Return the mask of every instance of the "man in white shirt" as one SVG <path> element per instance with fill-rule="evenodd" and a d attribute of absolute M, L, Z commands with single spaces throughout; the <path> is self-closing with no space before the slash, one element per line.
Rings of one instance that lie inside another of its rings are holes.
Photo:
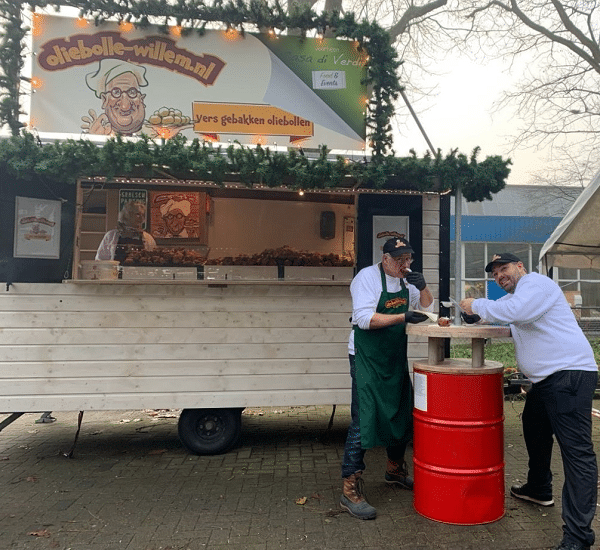
<path fill-rule="evenodd" d="M 496 301 L 484 299 L 463 299 L 460 304 L 467 315 L 462 317 L 468 322 L 476 322 L 481 318 L 484 322 L 509 324 L 514 342 L 517 362 L 520 370 L 534 383 L 527 396 L 522 418 L 524 438 L 529 457 L 527 484 L 511 486 L 511 493 L 514 497 L 543 506 L 553 506 L 552 488 L 551 457 L 554 434 L 562 455 L 565 481 L 562 494 L 563 540 L 554 550 L 589 550 L 595 539 L 591 525 L 596 510 L 598 469 L 591 436 L 592 423 L 591 418 L 592 401 L 598 377 L 598 370 L 590 344 L 581 330 L 560 287 L 549 278 L 537 273 L 528 274 L 519 258 L 509 253 L 495 254 L 484 270 L 493 274 L 496 283 L 508 293 Z"/>
<path fill-rule="evenodd" d="M 413 249 L 405 238 L 392 238 L 384 243 L 382 262 L 361 270 L 352 281 L 350 288 L 353 306 L 352 324 L 353 328 L 349 342 L 349 353 L 352 389 L 351 422 L 346 440 L 342 465 L 343 491 L 340 501 L 341 508 L 359 519 L 374 519 L 377 511 L 366 501 L 362 489 L 362 473 L 365 469 L 364 456 L 367 449 L 377 446 L 385 446 L 388 458 L 385 481 L 409 490 L 414 486 L 404 462 L 405 447 L 412 437 L 412 413 L 413 403 L 412 388 L 408 370 L 406 323 L 418 323 L 427 319 L 426 315 L 408 308 L 433 311 L 433 297 L 422 274 L 410 271 Z"/>

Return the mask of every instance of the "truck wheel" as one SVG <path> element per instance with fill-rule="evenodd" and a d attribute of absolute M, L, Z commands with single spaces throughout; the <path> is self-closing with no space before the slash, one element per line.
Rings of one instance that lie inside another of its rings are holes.
<path fill-rule="evenodd" d="M 179 437 L 184 445 L 190 452 L 201 455 L 211 455 L 223 453 L 229 450 L 238 442 L 241 432 L 241 409 L 214 408 L 216 409 L 185 409 L 181 412 L 178 423 L 178 431 Z"/>

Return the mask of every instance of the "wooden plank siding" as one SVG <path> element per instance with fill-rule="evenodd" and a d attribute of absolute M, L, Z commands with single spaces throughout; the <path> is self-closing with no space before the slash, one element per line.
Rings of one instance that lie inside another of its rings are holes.
<path fill-rule="evenodd" d="M 50 410 L 97 410 L 151 408 L 184 408 L 348 404 L 350 399 L 347 348 L 351 302 L 347 283 L 309 285 L 293 283 L 209 285 L 198 282 L 172 284 L 108 283 L 36 284 L 16 283 L 0 295 L 0 310 L 4 324 L 0 331 L 0 412 L 26 412 Z"/>
<path fill-rule="evenodd" d="M 423 274 L 433 295 L 435 300 L 436 312 L 439 311 L 439 288 L 440 220 L 440 196 L 436 194 L 427 194 L 423 196 L 423 240 L 422 244 L 423 258 Z M 413 361 L 421 361 L 426 362 L 428 356 L 427 343 L 427 337 L 410 335 L 409 338 L 409 368 L 412 374 L 412 365 Z"/>
<path fill-rule="evenodd" d="M 190 408 L 348 404 L 350 400 L 350 381 L 347 352 L 351 310 L 349 282 L 314 283 L 277 281 L 212 283 L 204 281 L 88 281 L 59 284 L 14 283 L 0 293 L 0 413 L 71 410 L 110 410 L 146 408 Z M 439 195 L 423 195 L 423 272 L 434 297 L 438 299 L 439 261 Z M 409 365 L 427 357 L 427 340 L 423 337 L 409 337 Z"/>
<path fill-rule="evenodd" d="M 348 283 L 307 285 L 291 283 L 214 285 L 198 282 L 171 284 L 148 284 L 119 281 L 108 283 L 29 284 L 16 283 L 0 295 L 0 310 L 3 320 L 0 336 L 0 411 L 86 410 L 271 406 L 350 403 L 350 392 L 347 351 L 351 305 Z"/>

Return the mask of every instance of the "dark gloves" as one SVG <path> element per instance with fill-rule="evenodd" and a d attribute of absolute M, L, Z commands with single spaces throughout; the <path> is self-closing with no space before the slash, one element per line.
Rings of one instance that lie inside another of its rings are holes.
<path fill-rule="evenodd" d="M 468 314 L 464 312 L 461 312 L 461 318 L 468 324 L 472 324 L 477 322 L 481 320 L 480 316 L 476 314 Z"/>
<path fill-rule="evenodd" d="M 413 285 L 420 291 L 424 289 L 427 285 L 427 284 L 422 273 L 418 272 L 410 272 L 406 274 L 406 278 L 407 282 Z"/>
<path fill-rule="evenodd" d="M 408 311 L 404 313 L 405 317 L 405 322 L 408 323 L 416 324 L 427 320 L 428 316 L 422 313 L 414 311 Z"/>

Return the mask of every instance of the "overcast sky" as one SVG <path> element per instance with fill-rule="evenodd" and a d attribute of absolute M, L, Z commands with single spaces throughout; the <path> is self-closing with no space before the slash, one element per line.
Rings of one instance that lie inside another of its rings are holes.
<path fill-rule="evenodd" d="M 440 148 L 445 155 L 453 148 L 458 148 L 460 152 L 470 155 L 474 147 L 481 146 L 479 159 L 484 160 L 486 156 L 497 155 L 511 158 L 513 162 L 508 180 L 508 184 L 525 184 L 529 183 L 531 173 L 544 166 L 544 152 L 521 149 L 511 153 L 511 136 L 517 132 L 518 122 L 508 111 L 493 113 L 493 103 L 499 99 L 501 89 L 506 87 L 511 77 L 503 72 L 501 62 L 490 62 L 484 66 L 466 59 L 453 60 L 452 71 L 439 77 L 437 93 L 428 101 L 431 106 L 417 115 L 434 148 Z M 420 156 L 428 150 L 427 144 L 414 121 L 410 117 L 401 131 L 394 134 L 394 148 L 398 156 L 405 156 L 413 147 Z M 407 112 L 403 101 L 400 97 L 396 108 L 398 113 Z M 412 105 L 415 110 L 420 112 L 424 105 Z"/>

